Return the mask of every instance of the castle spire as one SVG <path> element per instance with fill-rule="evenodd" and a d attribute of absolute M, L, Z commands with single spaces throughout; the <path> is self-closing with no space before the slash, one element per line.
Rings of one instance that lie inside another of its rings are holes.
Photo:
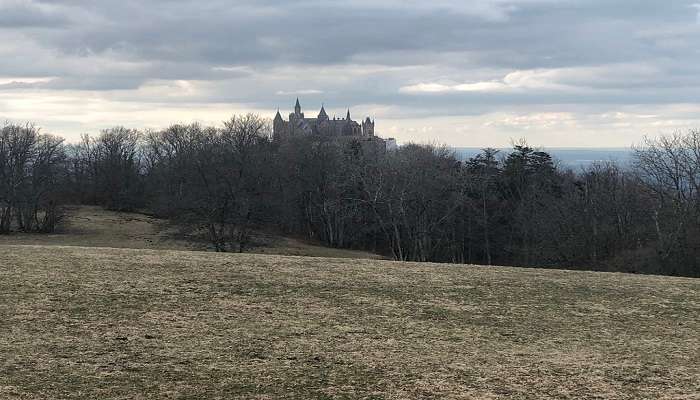
<path fill-rule="evenodd" d="M 301 112 L 301 108 L 299 100 L 299 99 L 297 96 L 295 107 L 295 112 L 296 114 L 300 114 Z"/>
<path fill-rule="evenodd" d="M 348 107 L 347 115 L 346 117 L 347 121 L 350 121 L 351 120 L 350 111 Z"/>

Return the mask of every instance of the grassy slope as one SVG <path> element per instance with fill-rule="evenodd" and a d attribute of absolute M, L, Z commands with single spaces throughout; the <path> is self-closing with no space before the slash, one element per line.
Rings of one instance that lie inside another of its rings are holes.
<path fill-rule="evenodd" d="M 381 261 L 69 247 L 0 246 L 0 399 L 67 398 L 299 398 L 441 398 L 516 398 L 697 399 L 700 392 L 700 280 L 661 277 L 546 270 L 393 263 Z"/>
<path fill-rule="evenodd" d="M 206 251 L 210 247 L 207 241 L 196 240 L 181 233 L 177 226 L 165 220 L 158 219 L 142 214 L 109 211 L 97 206 L 70 206 L 65 208 L 65 217 L 56 234 L 47 235 L 14 233 L 8 236 L 0 236 L 0 244 L 35 245 L 54 245 L 71 246 L 174 250 L 193 250 Z M 379 259 L 378 255 L 367 252 L 351 250 L 329 248 L 282 236 L 256 232 L 254 239 L 262 244 L 248 251 L 253 253 L 310 256 L 348 258 Z"/>

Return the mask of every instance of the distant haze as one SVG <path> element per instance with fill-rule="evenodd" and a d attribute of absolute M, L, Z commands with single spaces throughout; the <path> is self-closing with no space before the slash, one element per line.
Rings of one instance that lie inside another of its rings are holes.
<path fill-rule="evenodd" d="M 613 162 L 622 167 L 630 167 L 633 160 L 633 151 L 629 148 L 545 148 L 541 150 L 550 154 L 557 163 L 558 161 L 561 167 L 577 170 L 591 166 L 596 163 L 602 163 Z M 479 148 L 453 148 L 458 159 L 465 160 L 474 157 L 483 150 Z M 499 156 L 505 157 L 513 150 L 508 148 L 499 149 Z"/>
<path fill-rule="evenodd" d="M 176 122 L 218 123 L 236 113 L 255 112 L 271 119 L 279 106 L 283 114 L 290 111 L 298 95 L 310 116 L 324 103 L 330 117 L 344 115 L 348 107 L 357 118 L 376 117 L 378 135 L 396 137 L 399 142 L 438 142 L 461 147 L 505 147 L 513 139 L 525 138 L 534 145 L 556 147 L 625 147 L 652 136 L 700 126 L 700 17 L 700 0 L 648 1 L 610 0 L 352 0 L 333 2 L 312 0 L 166 1 L 1 0 L 0 9 L 0 120 L 35 121 L 47 131 L 75 140 L 82 133 L 117 125 L 135 128 L 160 128 Z"/>

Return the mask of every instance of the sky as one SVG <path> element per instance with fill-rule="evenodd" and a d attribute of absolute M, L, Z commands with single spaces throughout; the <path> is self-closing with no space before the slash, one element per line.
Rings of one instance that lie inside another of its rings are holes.
<path fill-rule="evenodd" d="M 200 122 L 217 126 L 234 114 L 253 112 L 272 119 L 278 107 L 286 117 L 298 96 L 307 116 L 315 116 L 323 103 L 330 115 L 344 116 L 349 107 L 353 118 L 374 117 L 379 136 L 396 138 L 400 142 L 438 143 L 469 147 L 501 147 L 521 138 L 538 147 L 625 147 L 654 136 L 700 127 L 700 0 L 257 0 L 99 0 L 0 0 L 0 120 L 37 123 L 44 132 L 61 135 L 70 141 L 116 125 L 144 129 L 159 129 L 174 123 Z"/>

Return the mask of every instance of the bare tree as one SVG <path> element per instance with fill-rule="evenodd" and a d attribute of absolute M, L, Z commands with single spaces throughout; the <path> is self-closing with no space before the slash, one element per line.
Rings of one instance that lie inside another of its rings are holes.
<path fill-rule="evenodd" d="M 13 229 L 13 225 L 19 230 L 27 232 L 52 232 L 55 228 L 59 218 L 57 202 L 61 192 L 60 185 L 64 170 L 65 153 L 60 139 L 47 135 L 40 134 L 39 130 L 31 124 L 24 125 L 6 124 L 0 132 L 0 233 L 8 233 Z"/>
<path fill-rule="evenodd" d="M 697 255 L 700 249 L 700 131 L 694 130 L 684 134 L 678 133 L 656 139 L 646 139 L 643 145 L 635 149 L 636 160 L 635 165 L 640 181 L 655 194 L 654 224 L 659 245 L 659 249 L 663 262 L 674 265 L 675 273 L 696 275 L 700 273 Z"/>

